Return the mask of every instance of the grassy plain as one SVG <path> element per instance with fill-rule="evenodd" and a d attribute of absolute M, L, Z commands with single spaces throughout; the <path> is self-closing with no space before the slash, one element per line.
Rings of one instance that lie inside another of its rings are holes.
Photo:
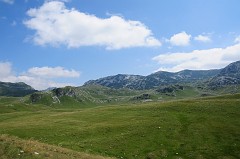
<path fill-rule="evenodd" d="M 9 134 L 0 136 L 0 155 L 10 158 L 15 154 L 14 158 L 21 158 L 16 151 L 19 151 L 22 147 L 16 144 L 11 147 L 11 142 L 7 142 L 8 137 L 27 142 L 32 141 L 40 144 L 53 145 L 60 149 L 65 148 L 67 154 L 71 151 L 89 154 L 120 158 L 153 159 L 158 158 L 179 159 L 183 158 L 210 159 L 236 159 L 240 158 L 240 94 L 194 99 L 160 102 L 152 102 L 118 105 L 93 107 L 84 109 L 80 108 L 68 108 L 68 104 L 59 108 L 46 106 L 40 104 L 33 105 L 22 102 L 20 98 L 0 98 L 0 134 Z"/>

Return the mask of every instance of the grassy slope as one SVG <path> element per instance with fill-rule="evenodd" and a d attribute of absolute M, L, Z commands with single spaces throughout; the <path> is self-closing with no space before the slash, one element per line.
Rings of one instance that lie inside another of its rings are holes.
<path fill-rule="evenodd" d="M 67 158 L 76 159 L 80 159 L 78 158 L 85 159 L 108 159 L 100 156 L 96 156 L 78 152 L 64 148 L 59 147 L 41 143 L 33 140 L 27 140 L 19 139 L 19 138 L 7 135 L 0 135 L 0 155 L 1 159 L 13 159 L 11 158 L 18 159 L 39 159 L 43 158 L 50 159 L 69 159 Z"/>
<path fill-rule="evenodd" d="M 47 109 L 39 105 L 39 111 L 22 109 L 21 111 L 12 111 L 8 113 L 1 112 L 0 119 L 0 134 L 8 134 L 27 139 L 31 138 L 40 142 L 56 145 L 78 151 L 106 156 L 111 156 L 119 158 L 201 158 L 207 158 L 205 159 L 220 158 L 228 159 L 240 158 L 240 95 L 227 96 L 197 99 L 154 103 L 136 104 L 130 104 L 123 106 L 100 107 L 85 109 Z"/>

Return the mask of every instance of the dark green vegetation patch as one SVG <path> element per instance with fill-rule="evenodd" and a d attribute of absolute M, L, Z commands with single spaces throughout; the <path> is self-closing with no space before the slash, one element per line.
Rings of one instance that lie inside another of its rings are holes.
<path fill-rule="evenodd" d="M 0 83 L 0 96 L 7 96 L 22 97 L 26 95 L 27 95 L 32 93 L 37 91 L 35 90 L 30 86 L 22 82 L 17 83 L 1 82 Z"/>

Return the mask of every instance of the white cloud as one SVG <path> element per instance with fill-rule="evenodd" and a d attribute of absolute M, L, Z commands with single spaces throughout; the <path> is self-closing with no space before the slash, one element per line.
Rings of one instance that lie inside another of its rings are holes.
<path fill-rule="evenodd" d="M 65 69 L 62 67 L 33 67 L 28 70 L 28 73 L 35 76 L 49 78 L 61 78 L 59 77 L 72 78 L 79 77 L 80 75 L 80 73 L 74 70 L 69 70 Z"/>
<path fill-rule="evenodd" d="M 185 32 L 181 32 L 177 34 L 175 34 L 169 39 L 171 40 L 168 40 L 172 45 L 177 46 L 186 46 L 190 44 L 191 35 L 190 35 Z"/>
<path fill-rule="evenodd" d="M 12 68 L 11 63 L 7 62 L 0 62 L 0 78 L 5 77 L 11 75 L 12 71 L 11 73 L 12 70 L 11 69 L 11 66 Z"/>
<path fill-rule="evenodd" d="M 14 0 L 0 0 L 1 1 L 9 4 L 13 4 L 14 2 Z"/>
<path fill-rule="evenodd" d="M 101 18 L 85 13 L 79 11 L 73 8 L 67 9 L 64 3 L 59 1 L 47 1 L 39 8 L 33 8 L 27 11 L 27 15 L 31 18 L 23 22 L 27 27 L 36 31 L 36 32 L 33 38 L 34 42 L 39 45 L 48 45 L 57 46 L 63 44 L 69 47 L 94 46 L 104 46 L 108 49 L 118 49 L 132 47 L 150 47 L 161 46 L 160 41 L 153 37 L 152 32 L 142 23 L 138 21 L 127 20 L 119 16 L 114 15 L 108 18 Z"/>
<path fill-rule="evenodd" d="M 239 36 L 235 38 L 235 43 L 240 43 L 240 36 Z"/>
<path fill-rule="evenodd" d="M 12 66 L 11 63 L 7 62 L 0 62 L 0 81 L 7 82 L 23 82 L 33 87 L 34 89 L 41 90 L 51 87 L 59 87 L 70 86 L 68 85 L 74 86 L 74 84 L 68 83 L 55 82 L 54 80 L 64 78 L 78 78 L 80 75 L 80 73 L 74 70 L 68 70 L 62 67 L 53 67 L 55 68 L 47 67 L 40 67 L 42 68 L 36 67 L 31 68 L 25 73 L 23 73 L 19 75 L 14 74 L 12 70 Z M 53 78 L 55 79 L 50 79 Z"/>
<path fill-rule="evenodd" d="M 42 90 L 46 89 L 50 87 L 59 87 L 70 86 L 74 86 L 74 84 L 69 83 L 65 83 L 55 82 L 51 80 L 49 80 L 42 78 L 31 76 L 26 75 L 22 75 L 17 77 L 16 81 L 12 81 L 15 82 L 23 82 L 29 85 L 38 90 Z"/>
<path fill-rule="evenodd" d="M 186 69 L 197 70 L 201 70 L 212 69 L 221 68 L 232 62 L 239 60 L 240 60 L 240 44 L 235 45 L 224 48 L 215 48 L 207 50 L 195 50 L 191 52 L 185 53 L 172 53 L 162 54 L 153 58 L 153 60 L 157 61 L 161 66 L 161 67 L 158 71 L 162 70 L 175 72 L 180 71 Z"/>
<path fill-rule="evenodd" d="M 202 42 L 210 42 L 211 40 L 209 36 L 203 35 L 199 35 L 195 37 L 194 36 L 194 40 Z"/>

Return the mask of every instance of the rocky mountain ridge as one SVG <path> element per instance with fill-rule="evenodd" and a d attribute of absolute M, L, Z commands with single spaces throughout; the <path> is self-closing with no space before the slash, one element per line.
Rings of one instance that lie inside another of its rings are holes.
<path fill-rule="evenodd" d="M 151 74 L 147 76 L 133 75 L 119 74 L 114 76 L 110 76 L 102 78 L 95 80 L 91 80 L 85 83 L 84 86 L 89 85 L 100 85 L 108 87 L 117 89 L 122 88 L 137 89 L 135 90 L 153 89 L 165 85 L 180 84 L 184 84 L 188 83 L 192 84 L 197 82 L 206 83 L 212 87 L 218 87 L 230 84 L 240 84 L 240 60 L 229 65 L 224 68 L 220 69 L 204 70 L 185 70 L 177 72 L 176 73 L 172 72 L 161 71 Z"/>
<path fill-rule="evenodd" d="M 222 69 L 217 69 L 213 70 L 184 70 L 176 73 L 170 72 L 161 71 L 148 75 L 149 76 L 131 75 L 119 74 L 115 76 L 110 76 L 103 78 L 102 78 L 95 80 L 91 80 L 85 83 L 84 85 L 92 85 L 92 84 L 105 86 L 108 87 L 117 89 L 121 88 L 138 89 L 136 90 L 152 89 L 158 87 L 162 85 L 168 85 L 180 83 L 193 83 L 199 81 L 205 81 L 218 75 L 221 70 Z"/>
<path fill-rule="evenodd" d="M 228 85 L 236 85 L 240 84 L 240 61 L 238 61 L 230 64 L 226 67 L 221 70 L 219 74 L 211 79 L 209 83 L 210 86 L 217 87 Z"/>

